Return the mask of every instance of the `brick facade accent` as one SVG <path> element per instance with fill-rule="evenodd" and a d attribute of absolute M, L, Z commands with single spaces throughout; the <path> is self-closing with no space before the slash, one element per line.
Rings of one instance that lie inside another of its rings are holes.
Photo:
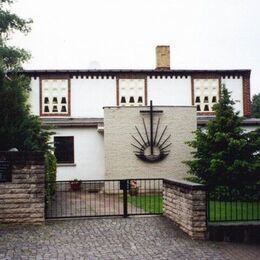
<path fill-rule="evenodd" d="M 182 230 L 194 239 L 206 239 L 207 223 L 207 215 L 206 190 L 204 185 L 202 185 L 184 181 L 168 180 L 163 180 L 163 215 L 175 222 Z"/>
<path fill-rule="evenodd" d="M 250 77 L 248 76 L 243 76 L 243 104 L 244 116 L 248 117 L 251 116 L 251 109 L 250 92 Z"/>
<path fill-rule="evenodd" d="M 45 215 L 44 182 L 44 158 L 42 153 L 7 152 L 0 152 L 0 159 L 1 161 L 5 160 L 10 162 L 12 166 L 12 181 L 10 182 L 0 183 L 0 223 L 13 223 L 36 224 L 40 224 L 44 223 Z"/>
<path fill-rule="evenodd" d="M 156 49 L 156 69 L 159 70 L 170 70 L 170 46 L 157 46 Z"/>

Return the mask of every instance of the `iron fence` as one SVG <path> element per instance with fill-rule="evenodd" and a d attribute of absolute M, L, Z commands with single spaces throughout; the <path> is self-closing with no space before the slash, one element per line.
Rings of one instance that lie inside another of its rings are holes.
<path fill-rule="evenodd" d="M 208 222 L 212 222 L 243 221 L 260 221 L 260 186 L 256 185 L 246 186 L 240 187 L 231 187 L 225 186 L 217 187 L 208 190 L 207 203 L 208 210 L 207 214 L 208 218 Z"/>
<path fill-rule="evenodd" d="M 162 214 L 162 179 L 129 179 L 125 180 L 105 180 L 63 181 L 58 181 L 54 183 L 46 182 L 46 187 L 52 187 L 52 194 L 48 194 L 46 197 L 46 218 L 50 219 L 55 218 L 91 217 L 106 216 L 118 216 L 139 215 Z"/>

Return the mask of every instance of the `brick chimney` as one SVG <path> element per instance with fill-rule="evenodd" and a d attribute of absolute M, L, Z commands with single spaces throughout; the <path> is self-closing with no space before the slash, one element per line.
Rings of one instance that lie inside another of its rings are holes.
<path fill-rule="evenodd" d="M 170 46 L 166 45 L 161 45 L 156 47 L 156 69 L 159 70 L 170 70 Z"/>

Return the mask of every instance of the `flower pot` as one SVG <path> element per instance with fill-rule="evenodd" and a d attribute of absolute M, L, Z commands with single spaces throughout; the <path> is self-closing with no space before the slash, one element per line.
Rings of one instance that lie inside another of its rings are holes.
<path fill-rule="evenodd" d="M 74 191 L 79 191 L 81 188 L 81 182 L 79 181 L 71 181 L 70 184 L 71 190 Z"/>

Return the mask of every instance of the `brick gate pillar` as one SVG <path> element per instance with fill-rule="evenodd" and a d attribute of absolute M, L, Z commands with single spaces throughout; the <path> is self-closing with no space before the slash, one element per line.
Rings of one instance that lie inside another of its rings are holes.
<path fill-rule="evenodd" d="M 206 190 L 206 186 L 186 181 L 172 180 L 165 179 L 163 182 L 163 214 L 174 222 L 186 233 L 194 239 L 206 239 L 207 225 L 207 213 Z"/>
<path fill-rule="evenodd" d="M 0 152 L 0 173 L 2 178 L 0 178 L 0 223 L 14 223 L 37 224 L 42 224 L 45 220 L 45 203 L 44 192 L 45 188 L 44 175 L 44 157 L 42 153 L 29 152 Z M 5 171 L 6 166 L 10 165 L 10 169 L 7 178 Z"/>

